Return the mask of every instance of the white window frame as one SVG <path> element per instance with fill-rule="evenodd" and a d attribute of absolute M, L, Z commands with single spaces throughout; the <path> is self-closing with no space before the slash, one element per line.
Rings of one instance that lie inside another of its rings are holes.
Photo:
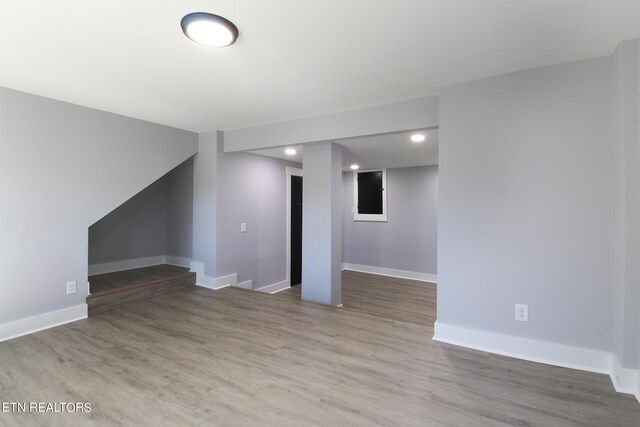
<path fill-rule="evenodd" d="M 386 181 L 387 172 L 386 168 L 378 168 L 376 169 L 358 170 L 353 172 L 354 192 L 354 204 L 352 208 L 353 216 L 354 221 L 386 222 L 387 222 L 387 188 Z M 382 200 L 382 214 L 359 214 L 357 209 L 358 203 L 358 173 L 376 172 L 381 170 L 382 174 L 382 185 L 383 189 Z"/>

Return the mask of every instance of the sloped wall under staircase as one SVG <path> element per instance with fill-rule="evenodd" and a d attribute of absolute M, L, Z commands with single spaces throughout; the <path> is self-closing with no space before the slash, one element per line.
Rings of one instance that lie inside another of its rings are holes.
<path fill-rule="evenodd" d="M 17 331 L 16 321 L 85 306 L 88 257 L 87 240 L 89 226 L 198 151 L 198 134 L 87 108 L 0 87 L 0 296 L 0 340 Z M 66 294 L 66 282 L 77 281 L 77 293 L 70 295 Z M 51 321 L 61 317 L 53 315 Z"/>

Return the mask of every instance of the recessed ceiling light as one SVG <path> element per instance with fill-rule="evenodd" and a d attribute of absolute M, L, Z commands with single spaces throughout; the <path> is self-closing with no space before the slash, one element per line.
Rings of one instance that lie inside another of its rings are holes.
<path fill-rule="evenodd" d="M 232 45 L 236 40 L 239 33 L 237 27 L 230 21 L 220 16 L 209 13 L 201 12 L 194 12 L 184 16 L 181 21 L 181 26 L 184 33 L 187 37 L 197 43 L 211 47 L 224 47 Z"/>
<path fill-rule="evenodd" d="M 353 164 L 349 167 L 353 170 L 355 170 L 359 169 L 359 165 L 357 164 Z"/>
<path fill-rule="evenodd" d="M 411 137 L 411 141 L 415 143 L 417 143 L 424 142 L 426 138 L 424 134 L 416 133 L 418 134 L 413 134 Z"/>
<path fill-rule="evenodd" d="M 295 149 L 291 148 L 287 148 L 285 151 L 286 154 L 291 156 L 296 154 L 298 152 Z"/>

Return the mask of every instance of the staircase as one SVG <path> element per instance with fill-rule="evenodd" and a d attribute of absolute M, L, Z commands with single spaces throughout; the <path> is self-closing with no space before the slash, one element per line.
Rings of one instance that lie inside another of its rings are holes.
<path fill-rule="evenodd" d="M 92 276 L 89 277 L 91 293 L 87 298 L 88 312 L 89 316 L 108 311 L 134 301 L 148 299 L 171 292 L 194 288 L 196 281 L 196 273 L 188 271 L 189 269 L 166 264 Z"/>

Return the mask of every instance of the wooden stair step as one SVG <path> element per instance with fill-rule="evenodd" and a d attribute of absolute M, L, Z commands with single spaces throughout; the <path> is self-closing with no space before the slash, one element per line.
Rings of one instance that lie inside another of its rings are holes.
<path fill-rule="evenodd" d="M 114 309 L 132 301 L 151 298 L 174 291 L 187 289 L 196 285 L 196 273 L 183 269 L 183 271 L 171 271 L 164 275 L 156 273 L 163 267 L 158 265 L 159 269 L 150 268 L 129 270 L 125 272 L 119 272 L 90 277 L 89 279 L 101 283 L 100 292 L 93 292 L 87 298 L 89 316 Z M 111 286 L 107 287 L 102 283 L 114 280 Z M 150 272 L 145 280 L 145 271 Z"/>

